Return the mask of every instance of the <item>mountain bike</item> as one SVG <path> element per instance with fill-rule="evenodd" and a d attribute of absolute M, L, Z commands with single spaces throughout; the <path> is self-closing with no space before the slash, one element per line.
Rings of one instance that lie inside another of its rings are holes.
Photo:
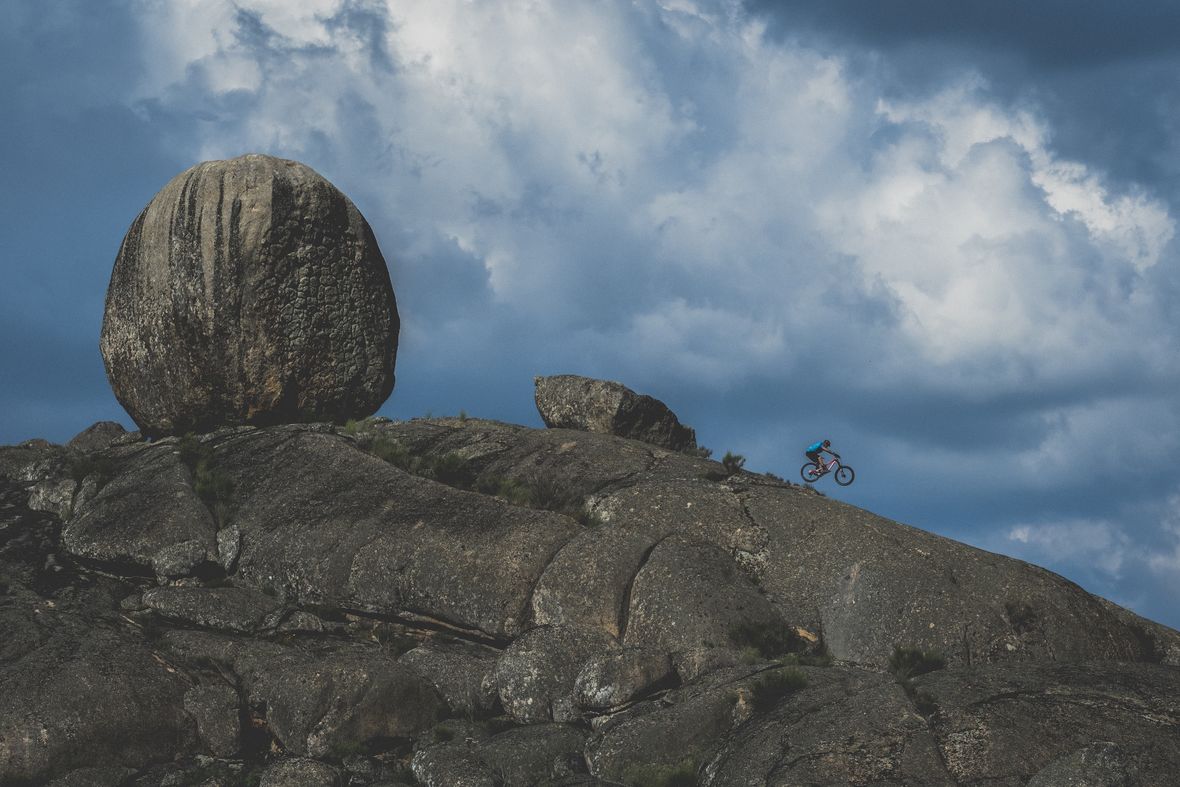
<path fill-rule="evenodd" d="M 837 453 L 825 466 L 822 471 L 812 462 L 806 463 L 801 469 L 801 476 L 805 482 L 812 483 L 828 473 L 834 472 L 836 482 L 843 487 L 851 484 L 855 477 L 854 471 L 850 466 L 844 465 L 840 462 L 840 457 Z"/>

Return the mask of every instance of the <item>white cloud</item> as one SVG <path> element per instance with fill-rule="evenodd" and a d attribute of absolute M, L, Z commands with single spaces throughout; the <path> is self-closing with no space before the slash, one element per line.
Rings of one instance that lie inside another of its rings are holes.
<path fill-rule="evenodd" d="M 964 439 L 936 449 L 883 446 L 887 439 L 909 440 L 925 416 L 914 403 L 902 423 L 859 424 L 880 455 L 910 455 L 947 488 L 987 481 L 999 489 L 1041 489 L 1100 477 L 1143 443 L 1154 460 L 1178 455 L 1177 441 L 1154 437 L 1180 425 L 1177 405 L 1155 393 L 1179 383 L 1177 335 L 1149 277 L 1175 265 L 1174 219 L 1164 204 L 1143 191 L 1115 192 L 1098 172 L 1054 153 L 1051 129 L 1033 107 L 1013 108 L 992 98 L 982 77 L 961 80 L 925 98 L 886 101 L 876 75 L 856 72 L 837 54 L 768 40 L 736 2 L 373 0 L 362 7 L 385 14 L 385 26 L 366 30 L 341 17 L 344 0 L 294 4 L 270 0 L 140 1 L 151 66 L 137 93 L 180 111 L 197 111 L 235 91 L 250 97 L 193 130 L 193 156 L 218 157 L 258 149 L 307 160 L 363 203 L 389 258 L 415 351 L 462 366 L 510 333 L 517 342 L 501 351 L 566 368 L 589 364 L 627 380 L 660 377 L 713 392 L 738 390 L 752 380 L 776 390 L 842 389 L 849 408 L 872 412 L 876 399 L 964 402 L 1035 425 L 1030 434 L 986 453 Z M 440 296 L 466 266 L 479 273 L 462 280 L 487 289 L 487 299 Z M 1060 548 L 1056 530 L 1023 530 L 1026 546 Z M 1094 531 L 1118 547 L 1117 528 Z M 454 336 L 479 336 L 466 348 Z M 963 419 L 983 418 L 964 406 Z"/>
<path fill-rule="evenodd" d="M 1017 546 L 1015 551 L 1033 555 L 1042 562 L 1054 564 L 1082 562 L 1095 567 L 1114 579 L 1119 577 L 1127 560 L 1131 540 L 1120 528 L 1108 521 L 1073 520 L 1048 524 L 1020 525 L 1010 528 L 1007 538 Z"/>
<path fill-rule="evenodd" d="M 985 546 L 1047 566 L 1073 577 L 1086 580 L 1090 590 L 1117 594 L 1140 599 L 1155 597 L 1157 605 L 1168 606 L 1180 590 L 1180 495 L 1173 494 L 1162 507 L 1151 506 L 1148 510 L 1129 512 L 1126 517 L 1128 522 L 1143 521 L 1147 526 L 1145 533 L 1137 538 L 1132 525 L 1103 518 L 1074 518 L 1048 522 L 1018 524 L 1005 527 L 1002 537 L 985 539 Z"/>
<path fill-rule="evenodd" d="M 1175 592 L 1180 592 L 1180 494 L 1169 496 L 1160 528 L 1165 534 L 1165 546 L 1149 555 L 1148 565 L 1152 572 L 1163 579 Z"/>

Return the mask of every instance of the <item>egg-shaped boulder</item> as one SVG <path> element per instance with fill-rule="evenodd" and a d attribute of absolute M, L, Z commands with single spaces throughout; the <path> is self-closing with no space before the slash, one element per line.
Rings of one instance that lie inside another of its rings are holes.
<path fill-rule="evenodd" d="M 388 270 L 371 228 L 353 203 L 326 179 L 300 162 L 253 154 L 227 160 L 202 162 L 177 176 L 154 197 L 129 228 L 117 256 L 107 294 L 100 346 L 110 383 L 119 401 L 147 437 L 207 431 L 225 425 L 347 420 L 371 415 L 391 394 L 400 322 Z"/>

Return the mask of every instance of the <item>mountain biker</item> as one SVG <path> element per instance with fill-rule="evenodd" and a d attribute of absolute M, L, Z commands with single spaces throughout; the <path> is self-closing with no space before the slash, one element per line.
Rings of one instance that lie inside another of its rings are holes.
<path fill-rule="evenodd" d="M 823 474 L 826 470 L 821 454 L 825 452 L 837 457 L 839 455 L 829 449 L 831 445 L 830 440 L 825 439 L 816 442 L 807 447 L 804 455 L 816 465 L 817 473 Z"/>

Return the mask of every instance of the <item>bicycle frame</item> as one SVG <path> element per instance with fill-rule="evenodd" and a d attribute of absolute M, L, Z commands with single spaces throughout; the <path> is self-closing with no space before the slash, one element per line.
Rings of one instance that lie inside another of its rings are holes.
<path fill-rule="evenodd" d="M 828 474 L 834 473 L 837 485 L 846 486 L 851 484 L 855 477 L 855 473 L 851 467 L 843 464 L 838 454 L 826 462 L 817 463 L 809 460 L 801 469 L 800 473 L 803 481 L 807 483 L 811 483 Z"/>

